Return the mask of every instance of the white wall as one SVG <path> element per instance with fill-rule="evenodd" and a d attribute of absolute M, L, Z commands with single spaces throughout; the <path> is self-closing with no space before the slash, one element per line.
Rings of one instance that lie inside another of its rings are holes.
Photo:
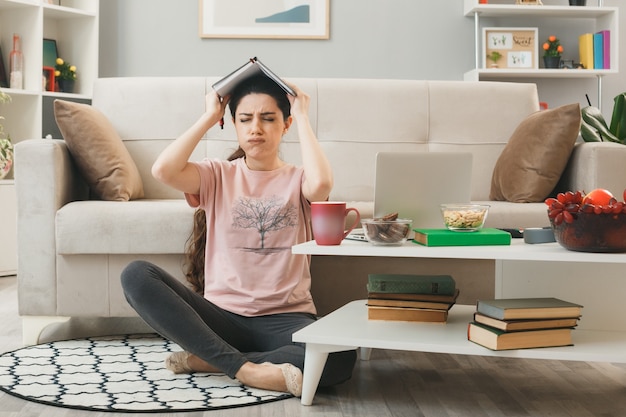
<path fill-rule="evenodd" d="M 253 56 L 257 56 L 283 77 L 340 77 L 461 80 L 464 73 L 474 67 L 474 19 L 463 17 L 463 0 L 331 0 L 330 40 L 201 39 L 198 34 L 199 4 L 197 0 L 102 0 L 100 4 L 100 76 L 197 76 L 226 74 Z M 596 79 L 556 80 L 533 80 L 520 81 L 538 82 L 541 100 L 549 103 L 550 107 L 576 102 L 586 105 L 585 92 L 594 100 L 597 96 Z M 603 113 L 610 118 L 614 96 L 626 90 L 626 42 L 620 42 L 620 74 L 603 77 Z M 578 59 L 576 30 L 567 21 L 557 20 L 553 31 L 563 40 L 566 47 L 564 58 Z M 622 6 L 624 0 L 604 0 L 604 6 Z M 567 0 L 544 0 L 544 4 L 567 5 Z M 621 29 L 625 30 L 626 9 L 620 11 Z M 551 33 L 539 32 L 540 41 Z M 589 5 L 596 5 L 598 0 L 588 0 Z M 515 0 L 499 0 L 512 4 Z"/>

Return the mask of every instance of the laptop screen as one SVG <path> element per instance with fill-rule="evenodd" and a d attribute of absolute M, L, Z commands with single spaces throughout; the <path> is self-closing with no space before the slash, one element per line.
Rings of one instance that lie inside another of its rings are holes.
<path fill-rule="evenodd" d="M 399 218 L 413 220 L 412 228 L 445 228 L 439 205 L 445 203 L 469 203 L 471 191 L 472 161 L 472 153 L 462 152 L 379 152 L 376 159 L 376 176 L 374 206 L 374 217 L 381 217 L 389 213 L 397 212 Z"/>

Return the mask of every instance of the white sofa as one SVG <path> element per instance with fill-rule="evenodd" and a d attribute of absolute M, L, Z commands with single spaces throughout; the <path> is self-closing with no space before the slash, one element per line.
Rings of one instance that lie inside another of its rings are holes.
<path fill-rule="evenodd" d="M 19 311 L 24 321 L 24 342 L 33 344 L 46 324 L 68 317 L 131 317 L 136 315 L 124 299 L 118 278 L 123 268 L 134 259 L 150 259 L 181 278 L 182 251 L 191 228 L 192 209 L 187 206 L 181 194 L 156 182 L 149 173 L 152 163 L 165 146 L 191 125 L 204 110 L 204 96 L 216 78 L 140 78 L 98 79 L 94 86 L 93 106 L 106 115 L 120 135 L 140 171 L 146 198 L 127 202 L 89 200 L 89 193 L 63 140 L 27 140 L 16 145 L 16 179 L 18 203 L 18 281 Z M 491 176 L 496 160 L 518 123 L 539 108 L 535 84 L 479 82 L 342 79 L 292 79 L 311 96 L 311 123 L 334 168 L 335 184 L 331 197 L 358 208 L 364 216 L 371 215 L 373 206 L 374 160 L 378 151 L 468 151 L 473 153 L 472 200 L 483 202 L 489 200 Z M 321 315 L 365 293 L 366 274 L 374 272 L 441 271 L 442 261 L 424 261 L 419 266 L 402 259 L 383 261 L 369 259 L 313 257 L 313 295 Z M 626 180 L 626 147 L 617 144 L 577 144 L 564 179 L 564 189 L 590 189 L 601 186 L 621 195 Z M 445 261 L 446 273 L 453 274 L 462 290 L 461 302 L 473 303 L 476 298 L 493 295 L 493 264 L 486 261 Z M 544 203 L 491 202 L 488 227 L 527 227 L 548 225 Z M 226 157 L 236 146 L 234 129 L 228 120 L 224 130 L 213 127 L 196 150 L 193 158 Z M 298 140 L 290 133 L 285 138 L 281 150 L 285 160 L 299 164 Z"/>

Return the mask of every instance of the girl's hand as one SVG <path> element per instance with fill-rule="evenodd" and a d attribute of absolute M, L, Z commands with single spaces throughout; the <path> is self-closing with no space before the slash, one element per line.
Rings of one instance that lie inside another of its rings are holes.
<path fill-rule="evenodd" d="M 212 89 L 206 94 L 205 101 L 206 113 L 213 119 L 219 120 L 224 117 L 226 107 L 231 96 L 227 96 L 221 99 L 218 94 Z"/>
<path fill-rule="evenodd" d="M 287 94 L 288 99 L 291 105 L 291 114 L 296 120 L 303 116 L 308 117 L 309 108 L 310 102 L 310 96 L 301 90 L 295 85 L 290 83 L 286 83 L 296 92 L 297 96 L 295 97 Z"/>

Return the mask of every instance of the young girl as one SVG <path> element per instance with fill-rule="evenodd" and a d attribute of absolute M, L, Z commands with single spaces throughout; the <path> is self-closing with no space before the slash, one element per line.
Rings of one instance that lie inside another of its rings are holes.
<path fill-rule="evenodd" d="M 174 372 L 222 372 L 248 386 L 291 393 L 300 397 L 305 346 L 291 342 L 292 334 L 315 320 L 316 311 L 310 292 L 309 256 L 291 254 L 291 246 L 312 239 L 310 227 L 310 202 L 327 200 L 333 183 L 332 171 L 308 120 L 309 97 L 295 85 L 296 97 L 289 96 L 272 81 L 261 75 L 240 84 L 231 95 L 221 100 L 213 90 L 206 96 L 206 111 L 197 122 L 165 149 L 155 162 L 152 172 L 159 181 L 183 192 L 189 204 L 197 208 L 192 238 L 188 247 L 187 279 L 192 283 L 192 290 L 155 265 L 142 261 L 134 261 L 123 271 L 121 279 L 127 300 L 144 320 L 163 336 L 175 342 L 185 350 L 167 357 L 166 366 Z M 240 146 L 228 160 L 207 159 L 201 162 L 192 162 L 188 159 L 206 131 L 222 119 L 228 103 Z M 331 353 L 319 385 L 332 385 L 349 379 L 356 359 L 356 351 Z M 303 166 L 297 167 L 280 160 L 279 147 L 282 137 L 295 121 L 298 130 Z"/>

